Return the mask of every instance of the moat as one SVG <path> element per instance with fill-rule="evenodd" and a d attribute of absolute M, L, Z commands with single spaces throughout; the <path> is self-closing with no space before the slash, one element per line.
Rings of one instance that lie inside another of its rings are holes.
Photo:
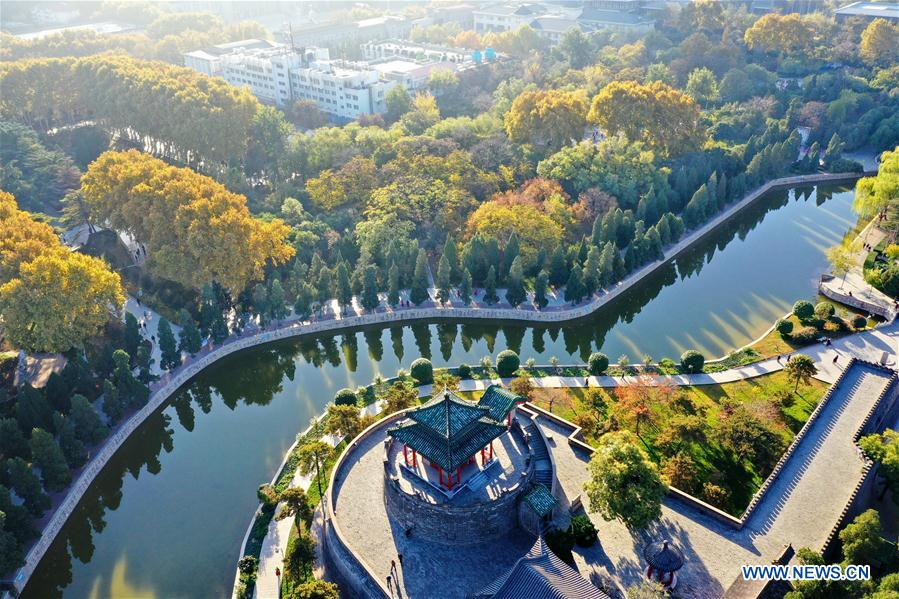
<path fill-rule="evenodd" d="M 839 241 L 856 224 L 851 208 L 853 192 L 842 186 L 815 186 L 772 192 L 589 318 L 549 327 L 498 323 L 445 323 L 377 328 L 279 343 L 231 356 L 200 374 L 131 437 L 90 489 L 37 570 L 23 597 L 59 596 L 200 597 L 229 595 L 240 542 L 257 501 L 255 486 L 270 479 L 294 438 L 341 388 L 366 384 L 378 375 L 390 376 L 419 356 L 429 357 L 436 366 L 474 363 L 507 347 L 542 364 L 555 357 L 562 363 L 582 362 L 597 347 L 614 359 L 625 353 L 630 359 L 676 357 L 685 349 L 700 349 L 707 357 L 721 356 L 761 335 L 796 299 L 813 297 L 818 275 L 828 268 L 823 250 Z"/>

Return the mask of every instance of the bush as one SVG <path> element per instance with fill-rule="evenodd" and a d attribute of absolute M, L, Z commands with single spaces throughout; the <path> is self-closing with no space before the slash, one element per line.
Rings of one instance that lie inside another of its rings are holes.
<path fill-rule="evenodd" d="M 899 263 L 894 262 L 882 269 L 873 268 L 865 271 L 865 280 L 876 288 L 893 297 L 899 296 Z"/>
<path fill-rule="evenodd" d="M 702 496 L 704 501 L 716 507 L 723 508 L 725 507 L 730 498 L 730 494 L 728 490 L 720 486 L 710 482 L 706 482 L 703 487 Z"/>
<path fill-rule="evenodd" d="M 607 356 L 600 352 L 595 352 L 590 355 L 588 362 L 588 367 L 591 374 L 596 375 L 600 375 L 605 372 L 609 365 L 609 360 Z"/>
<path fill-rule="evenodd" d="M 357 404 L 358 400 L 357 393 L 353 390 L 348 388 L 344 388 L 335 393 L 334 400 L 335 405 L 350 405 L 352 406 Z"/>
<path fill-rule="evenodd" d="M 783 337 L 788 337 L 792 333 L 794 326 L 793 322 L 789 320 L 785 319 L 778 319 L 775 324 L 775 330 Z"/>
<path fill-rule="evenodd" d="M 809 301 L 800 300 L 793 304 L 793 314 L 802 321 L 804 321 L 810 318 L 814 315 L 814 307 Z"/>
<path fill-rule="evenodd" d="M 700 352 L 693 350 L 688 350 L 681 355 L 681 366 L 687 373 L 698 373 L 702 371 L 705 361 L 704 357 Z"/>
<path fill-rule="evenodd" d="M 864 172 L 864 168 L 862 164 L 854 160 L 843 158 L 838 158 L 831 162 L 828 170 L 832 173 L 860 173 Z"/>
<path fill-rule="evenodd" d="M 459 377 L 463 379 L 470 379 L 472 374 L 471 367 L 467 364 L 463 363 L 459 365 L 457 370 Z"/>
<path fill-rule="evenodd" d="M 819 319 L 823 320 L 827 320 L 835 314 L 835 309 L 832 303 L 826 302 L 820 302 L 815 306 L 814 310 L 815 316 Z"/>
<path fill-rule="evenodd" d="M 520 365 L 520 360 L 518 354 L 511 350 L 504 350 L 498 354 L 496 362 L 496 369 L 501 377 L 508 377 L 513 375 L 518 369 Z"/>
<path fill-rule="evenodd" d="M 589 547 L 595 543 L 597 539 L 597 530 L 587 515 L 582 514 L 572 518 L 571 521 L 570 529 L 576 544 L 581 547 Z"/>
<path fill-rule="evenodd" d="M 851 323 L 854 329 L 862 329 L 867 327 L 867 318 L 862 315 L 857 315 L 852 318 Z"/>
<path fill-rule="evenodd" d="M 792 341 L 798 344 L 803 345 L 814 343 L 820 335 L 819 330 L 812 326 L 805 326 L 798 329 L 792 336 Z"/>
<path fill-rule="evenodd" d="M 419 384 L 429 384 L 433 382 L 433 367 L 431 361 L 425 358 L 417 358 L 412 364 L 410 369 L 411 375 Z"/>
<path fill-rule="evenodd" d="M 256 573 L 258 565 L 258 560 L 255 556 L 245 555 L 238 560 L 238 569 L 242 575 L 250 575 Z"/>

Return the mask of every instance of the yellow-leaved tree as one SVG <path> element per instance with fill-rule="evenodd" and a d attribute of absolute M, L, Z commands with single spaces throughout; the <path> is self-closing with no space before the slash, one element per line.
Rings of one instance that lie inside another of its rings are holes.
<path fill-rule="evenodd" d="M 571 92 L 559 90 L 538 90 L 523 92 L 513 102 L 511 108 L 505 117 L 505 129 L 511 140 L 520 143 L 528 143 L 547 146 L 554 151 L 573 140 L 580 141 L 583 137 L 586 123 L 587 101 L 583 92 Z"/>
<path fill-rule="evenodd" d="M 899 59 L 899 27 L 890 24 L 887 20 L 880 18 L 872 21 L 861 34 L 859 52 L 862 59 L 867 63 L 875 66 L 888 67 L 894 65 Z"/>
<path fill-rule="evenodd" d="M 280 219 L 265 221 L 253 218 L 247 209 L 245 197 L 231 192 L 214 180 L 189 169 L 175 167 L 141 152 L 132 150 L 125 152 L 106 152 L 90 165 L 82 180 L 82 191 L 95 222 L 108 222 L 113 229 L 130 232 L 147 247 L 148 267 L 157 275 L 195 289 L 215 280 L 234 294 L 243 291 L 250 282 L 262 278 L 266 263 L 282 263 L 294 255 L 294 249 L 284 242 L 289 229 Z"/>
<path fill-rule="evenodd" d="M 32 220 L 27 212 L 18 210 L 15 200 L 9 193 L 0 192 L 0 318 L 5 335 L 16 346 L 31 351 L 60 352 L 81 344 L 84 340 L 101 332 L 104 325 L 121 307 L 125 299 L 119 275 L 110 270 L 105 260 L 70 251 L 62 246 L 50 227 Z"/>

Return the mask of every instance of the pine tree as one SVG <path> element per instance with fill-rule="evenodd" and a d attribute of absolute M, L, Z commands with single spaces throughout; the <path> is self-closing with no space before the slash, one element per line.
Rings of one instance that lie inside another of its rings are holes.
<path fill-rule="evenodd" d="M 428 272 L 427 257 L 424 249 L 419 249 L 412 283 L 410 290 L 410 299 L 415 305 L 419 305 L 429 298 L 428 291 Z"/>
<path fill-rule="evenodd" d="M 363 285 L 361 299 L 361 304 L 364 309 L 368 311 L 374 311 L 380 304 L 380 300 L 378 296 L 377 283 L 377 271 L 375 265 L 369 264 L 366 268 L 363 275 Z"/>
<path fill-rule="evenodd" d="M 541 270 L 536 277 L 534 295 L 534 300 L 539 309 L 545 308 L 548 304 L 547 290 L 548 276 L 545 270 Z"/>
<path fill-rule="evenodd" d="M 289 313 L 285 292 L 280 279 L 276 278 L 271 282 L 268 292 L 269 308 L 269 313 L 272 319 L 279 321 L 287 317 Z"/>
<path fill-rule="evenodd" d="M 472 278 L 467 268 L 463 270 L 459 291 L 460 297 L 464 305 L 467 307 L 471 304 L 472 284 Z"/>
<path fill-rule="evenodd" d="M 569 276 L 568 266 L 564 250 L 561 244 L 554 249 L 550 259 L 549 272 L 549 281 L 555 288 L 565 284 Z"/>
<path fill-rule="evenodd" d="M 312 306 L 315 296 L 315 289 L 308 282 L 304 282 L 299 285 L 296 299 L 294 303 L 294 315 L 303 320 L 307 318 L 311 314 Z"/>
<path fill-rule="evenodd" d="M 592 296 L 601 285 L 602 274 L 601 269 L 602 265 L 601 258 L 601 250 L 596 246 L 592 246 L 588 254 L 584 269 L 584 287 L 586 296 Z"/>
<path fill-rule="evenodd" d="M 488 305 L 492 305 L 498 301 L 496 275 L 496 269 L 492 264 L 488 270 L 488 271 L 485 283 L 485 291 L 484 300 Z"/>
<path fill-rule="evenodd" d="M 104 412 L 112 423 L 118 422 L 124 414 L 125 406 L 119 393 L 114 384 L 109 380 L 105 380 L 103 384 L 103 402 L 102 407 Z"/>
<path fill-rule="evenodd" d="M 669 225 L 669 213 L 666 213 L 660 220 L 657 224 L 656 228 L 659 234 L 661 243 L 662 243 L 663 247 L 668 245 L 671 240 L 671 233 Z"/>
<path fill-rule="evenodd" d="M 507 280 L 512 264 L 519 255 L 520 251 L 520 243 L 517 233 L 513 231 L 505 248 L 503 255 L 503 269 L 500 275 L 500 280 Z"/>
<path fill-rule="evenodd" d="M 463 267 L 468 270 L 474 281 L 482 282 L 486 277 L 486 267 L 484 264 L 484 253 L 482 240 L 480 236 L 476 234 L 469 241 L 464 248 L 463 253 Z"/>
<path fill-rule="evenodd" d="M 213 343 L 221 343 L 225 341 L 230 334 L 228 325 L 223 314 L 219 312 L 212 322 L 210 333 L 210 337 Z"/>
<path fill-rule="evenodd" d="M 603 225 L 603 215 L 597 215 L 594 221 L 592 229 L 591 237 L 591 241 L 593 245 L 599 245 L 602 243 Z"/>
<path fill-rule="evenodd" d="M 26 461 L 19 457 L 15 457 L 6 461 L 6 470 L 10 486 L 23 501 L 25 507 L 34 517 L 40 517 L 51 505 L 49 497 L 44 493 L 40 480 L 34 473 Z"/>
<path fill-rule="evenodd" d="M 200 333 L 191 315 L 186 309 L 182 309 L 180 313 L 180 319 L 183 327 L 179 333 L 179 351 L 193 356 L 200 351 L 202 344 Z"/>
<path fill-rule="evenodd" d="M 725 172 L 720 174 L 717 187 L 717 205 L 720 212 L 727 204 L 729 195 L 728 190 L 728 180 Z"/>
<path fill-rule="evenodd" d="M 258 316 L 259 326 L 264 327 L 269 323 L 269 310 L 268 289 L 261 283 L 257 283 L 254 288 L 252 296 L 252 304 L 254 312 Z"/>
<path fill-rule="evenodd" d="M 439 261 L 436 285 L 437 287 L 437 298 L 442 303 L 449 301 L 451 296 L 451 267 L 446 255 L 445 253 Z"/>
<path fill-rule="evenodd" d="M 337 267 L 336 272 L 336 298 L 341 309 L 342 314 L 346 307 L 351 305 L 353 295 L 349 275 L 349 271 L 345 261 L 341 261 Z"/>
<path fill-rule="evenodd" d="M 565 300 L 573 304 L 580 302 L 584 295 L 582 271 L 580 265 L 576 264 L 572 267 L 565 289 Z"/>
<path fill-rule="evenodd" d="M 322 267 L 319 274 L 317 288 L 317 298 L 318 302 L 322 307 L 323 310 L 325 306 L 333 297 L 333 278 L 331 270 L 326 267 Z"/>
<path fill-rule="evenodd" d="M 137 319 L 132 313 L 125 311 L 124 347 L 125 349 L 130 355 L 135 355 L 142 340 L 140 329 Z"/>
<path fill-rule="evenodd" d="M 159 321 L 157 331 L 158 342 L 161 353 L 161 359 L 160 366 L 165 370 L 172 370 L 181 364 L 181 355 L 177 347 L 175 339 L 168 320 L 163 317 Z"/>
<path fill-rule="evenodd" d="M 448 235 L 444 246 L 443 255 L 446 259 L 450 269 L 450 281 L 454 284 L 460 282 L 461 274 L 456 243 L 454 238 L 450 235 Z"/>
<path fill-rule="evenodd" d="M 44 487 L 50 491 L 58 491 L 63 489 L 71 479 L 69 468 L 62 452 L 50 433 L 42 429 L 36 428 L 32 432 L 30 444 L 33 462 L 40 468 Z"/>
<path fill-rule="evenodd" d="M 523 279 L 523 269 L 521 265 L 521 257 L 517 257 L 512 263 L 509 274 L 509 280 L 506 293 L 506 300 L 511 306 L 515 307 L 522 303 L 527 297 Z"/>
<path fill-rule="evenodd" d="M 395 307 L 399 304 L 399 269 L 395 263 L 391 263 L 388 273 L 388 292 L 387 301 L 390 306 Z"/>
<path fill-rule="evenodd" d="M 130 363 L 130 358 L 127 353 L 122 350 L 116 350 L 113 354 L 113 360 L 115 364 L 113 375 L 113 379 L 119 394 L 120 399 L 125 405 L 141 406 L 145 404 L 149 396 L 149 389 L 134 376 L 131 370 Z M 176 355 L 180 361 L 180 353 L 176 351 Z"/>

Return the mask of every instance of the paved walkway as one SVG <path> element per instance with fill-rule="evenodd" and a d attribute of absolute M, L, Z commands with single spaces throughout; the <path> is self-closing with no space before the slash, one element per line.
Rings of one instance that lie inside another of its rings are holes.
<path fill-rule="evenodd" d="M 846 377 L 743 529 L 738 531 L 671 498 L 664 499 L 661 519 L 645 531 L 632 532 L 618 521 L 607 522 L 594 513 L 591 517 L 599 532 L 599 544 L 585 550 L 575 548 L 576 559 L 582 573 L 593 572 L 597 578 L 615 581 L 623 587 L 638 581 L 643 575 L 642 550 L 647 541 L 670 537 L 685 553 L 687 566 L 679 573 L 679 596 L 701 599 L 718 599 L 738 574 L 740 565 L 769 563 L 785 544 L 820 548 L 838 519 L 862 473 L 862 464 L 851 438 L 861 424 L 873 403 L 889 382 L 889 374 L 858 363 Z M 563 442 L 557 442 L 552 449 L 557 467 L 557 475 L 567 503 L 579 496 L 587 479 L 586 465 L 589 455 Z M 570 431 L 558 424 L 541 417 L 538 422 L 545 431 L 562 440 Z"/>

